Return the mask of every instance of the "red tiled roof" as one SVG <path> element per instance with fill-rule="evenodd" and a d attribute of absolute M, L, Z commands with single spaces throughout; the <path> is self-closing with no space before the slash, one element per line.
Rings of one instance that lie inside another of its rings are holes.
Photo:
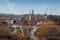
<path fill-rule="evenodd" d="M 27 24 L 28 26 L 28 22 L 26 21 L 20 21 L 20 25 L 26 26 Z"/>
<path fill-rule="evenodd" d="M 26 26 L 27 25 L 32 25 L 36 24 L 36 21 L 34 20 L 29 20 L 27 21 L 21 21 L 20 24 L 21 25 L 25 26 L 24 25 Z"/>
<path fill-rule="evenodd" d="M 34 20 L 32 20 L 28 23 L 31 25 L 37 24 L 36 23 L 36 21 Z"/>
<path fill-rule="evenodd" d="M 44 20 L 43 19 L 42 16 L 37 16 L 37 22 L 40 21 Z"/>

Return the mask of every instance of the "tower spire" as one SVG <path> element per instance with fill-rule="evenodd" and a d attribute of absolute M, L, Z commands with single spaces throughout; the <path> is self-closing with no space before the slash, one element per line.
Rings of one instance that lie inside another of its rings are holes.
<path fill-rule="evenodd" d="M 32 9 L 32 14 L 34 14 L 34 9 Z"/>

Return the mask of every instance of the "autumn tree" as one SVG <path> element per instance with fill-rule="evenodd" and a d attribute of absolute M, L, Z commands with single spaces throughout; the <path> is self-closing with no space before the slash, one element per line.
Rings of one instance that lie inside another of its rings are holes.
<path fill-rule="evenodd" d="M 11 32 L 11 36 L 13 37 L 13 40 L 27 40 L 27 36 L 23 35 L 22 34 L 20 30 L 18 29 L 16 29 L 15 32 Z"/>
<path fill-rule="evenodd" d="M 44 22 L 40 23 L 39 27 L 35 32 L 35 36 L 39 37 L 46 36 L 47 36 L 48 33 L 52 30 L 56 30 L 57 31 L 58 30 L 58 26 L 52 21 L 47 21 L 49 22 Z"/>
<path fill-rule="evenodd" d="M 1 18 L 0 16 L 0 26 L 2 24 L 3 20 L 2 16 Z"/>

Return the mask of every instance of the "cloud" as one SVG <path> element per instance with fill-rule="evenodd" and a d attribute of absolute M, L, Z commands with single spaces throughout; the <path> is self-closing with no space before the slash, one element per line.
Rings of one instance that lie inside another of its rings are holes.
<path fill-rule="evenodd" d="M 5 0 L 7 8 L 8 13 L 15 13 L 16 12 L 16 8 L 15 3 L 12 2 L 11 4 L 10 0 Z"/>
<path fill-rule="evenodd" d="M 45 4 L 32 6 L 25 5 L 20 3 L 19 5 L 17 2 L 13 1 L 11 3 L 11 0 L 4 0 L 4 4 L 2 5 L 0 5 L 0 12 L 8 14 L 8 13 L 11 14 L 11 13 L 16 14 L 29 14 L 29 10 L 34 8 L 34 11 L 37 15 L 37 13 L 44 14 L 46 12 L 49 14 L 57 14 L 55 13 L 59 14 L 60 12 L 60 4 L 59 6 L 60 2 L 58 5 L 52 4 Z M 2 1 L 2 3 L 3 3 L 3 2 Z M 0 4 L 1 4 L 1 3 L 0 2 Z"/>
<path fill-rule="evenodd" d="M 10 12 L 13 13 L 15 12 L 16 8 L 14 3 L 10 3 L 7 5 Z"/>
<path fill-rule="evenodd" d="M 41 7 L 41 10 L 47 10 L 47 8 L 48 7 L 45 6 Z"/>

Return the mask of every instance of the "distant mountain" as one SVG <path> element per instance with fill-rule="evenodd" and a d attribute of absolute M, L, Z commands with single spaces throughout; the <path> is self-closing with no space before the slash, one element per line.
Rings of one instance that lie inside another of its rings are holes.
<path fill-rule="evenodd" d="M 13 18 L 14 18 L 17 17 L 15 18 L 20 17 L 20 15 L 8 14 L 0 14 L 1 17 Z"/>

